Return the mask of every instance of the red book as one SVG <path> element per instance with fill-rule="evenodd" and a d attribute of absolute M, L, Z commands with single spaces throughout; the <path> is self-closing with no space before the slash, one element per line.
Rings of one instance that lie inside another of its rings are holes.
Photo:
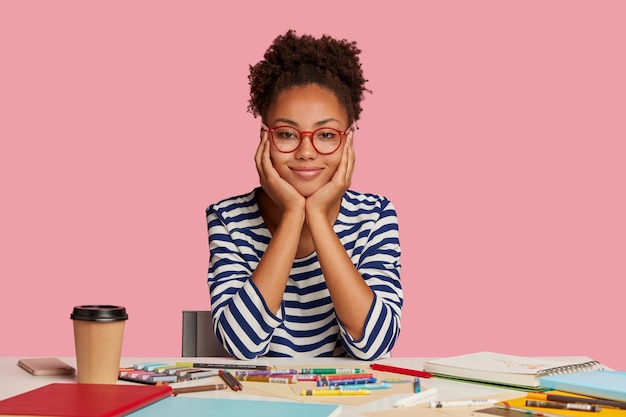
<path fill-rule="evenodd" d="M 0 415 L 26 416 L 65 417 L 114 417 L 123 416 L 164 398 L 172 395 L 172 388 L 168 386 L 144 385 L 53 383 L 0 401 Z"/>

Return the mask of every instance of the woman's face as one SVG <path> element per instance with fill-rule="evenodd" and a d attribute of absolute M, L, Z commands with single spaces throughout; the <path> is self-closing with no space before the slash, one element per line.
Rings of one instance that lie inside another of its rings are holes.
<path fill-rule="evenodd" d="M 269 108 L 265 122 L 270 129 L 279 126 L 290 126 L 302 131 L 311 132 L 321 128 L 332 128 L 342 132 L 349 128 L 347 113 L 333 92 L 316 84 L 310 84 L 305 86 L 294 87 L 280 93 L 275 102 Z M 288 153 L 281 152 L 272 144 L 270 148 L 270 156 L 273 165 L 281 177 L 292 185 L 303 197 L 308 197 L 331 180 L 339 164 L 347 136 L 344 136 L 340 147 L 334 152 L 330 154 L 319 154 L 313 146 L 311 135 L 306 134 L 302 137 L 300 145 L 294 152 Z"/>

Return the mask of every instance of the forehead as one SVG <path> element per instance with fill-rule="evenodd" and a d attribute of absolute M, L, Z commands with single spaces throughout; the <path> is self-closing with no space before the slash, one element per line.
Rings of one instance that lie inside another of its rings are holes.
<path fill-rule="evenodd" d="M 310 84 L 303 86 L 293 87 L 283 91 L 278 95 L 276 101 L 269 107 L 267 117 L 267 122 L 272 124 L 277 120 L 291 120 L 299 125 L 310 124 L 314 124 L 322 120 L 334 119 L 343 124 L 347 124 L 347 113 L 345 109 L 341 104 L 335 93 L 316 84 Z"/>

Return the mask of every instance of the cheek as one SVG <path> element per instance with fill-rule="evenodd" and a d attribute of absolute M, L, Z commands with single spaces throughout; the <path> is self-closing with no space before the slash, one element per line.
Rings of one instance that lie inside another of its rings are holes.
<path fill-rule="evenodd" d="M 328 157 L 327 158 L 327 165 L 331 168 L 333 172 L 337 169 L 340 163 L 341 159 L 341 150 L 340 148 L 337 152 Z"/>
<path fill-rule="evenodd" d="M 279 169 L 285 165 L 285 164 L 289 159 L 289 154 L 285 154 L 272 149 L 270 152 L 270 159 L 273 167 L 278 170 Z"/>

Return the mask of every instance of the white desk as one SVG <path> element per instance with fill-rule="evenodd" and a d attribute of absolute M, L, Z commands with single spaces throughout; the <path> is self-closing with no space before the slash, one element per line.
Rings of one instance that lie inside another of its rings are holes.
<path fill-rule="evenodd" d="M 75 382 L 75 376 L 34 376 L 29 374 L 17 365 L 18 357 L 0 357 L 0 399 L 4 399 L 53 382 Z M 436 378 L 421 381 L 428 388 L 438 388 L 438 400 L 448 400 L 496 395 L 509 394 L 513 397 L 519 395 L 520 391 L 507 390 L 485 385 L 466 383 Z M 249 363 L 257 364 L 293 367 L 304 364 L 323 367 L 353 367 L 368 368 L 370 363 L 346 358 L 262 358 Z M 407 395 L 398 394 L 357 406 L 342 405 L 341 417 L 359 417 L 365 412 L 378 411 L 393 408 L 393 403 Z M 157 362 L 173 364 L 179 361 L 193 362 L 226 363 L 233 360 L 226 358 L 173 358 L 122 358 L 120 366 L 131 366 L 136 363 L 149 362 Z M 285 401 L 285 399 L 263 397 L 227 390 L 183 394 L 189 396 L 246 399 L 260 399 Z M 388 364 L 413 369 L 421 369 L 424 362 L 427 358 L 389 358 L 375 362 Z M 75 357 L 62 357 L 61 359 L 71 365 L 76 366 Z M 566 357 L 570 359 L 578 357 Z"/>

